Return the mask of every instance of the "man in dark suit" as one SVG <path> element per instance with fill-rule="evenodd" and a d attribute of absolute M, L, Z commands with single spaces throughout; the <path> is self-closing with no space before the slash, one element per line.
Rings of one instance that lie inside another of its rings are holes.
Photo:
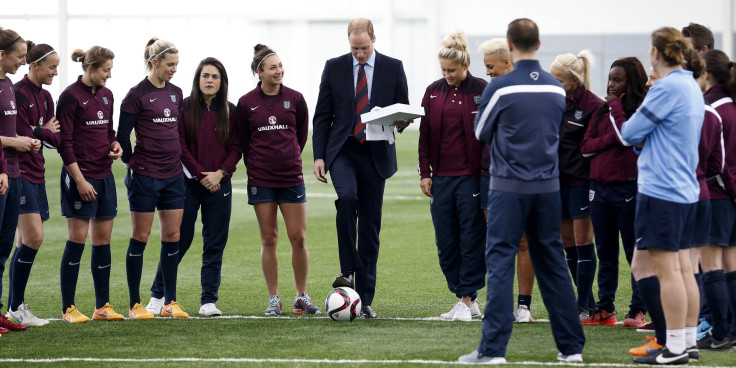
<path fill-rule="evenodd" d="M 371 306 L 375 294 L 376 270 L 379 247 L 379 237 L 385 181 L 397 171 L 395 147 L 391 141 L 365 141 L 365 126 L 359 116 L 375 107 L 383 107 L 398 103 L 409 104 L 407 84 L 402 62 L 374 51 L 375 37 L 371 20 L 358 18 L 351 21 L 348 27 L 348 36 L 351 52 L 327 61 L 322 75 L 319 94 L 313 121 L 314 174 L 320 182 L 328 183 L 325 174 L 330 171 L 333 184 L 338 197 L 335 203 L 337 211 L 336 223 L 341 273 L 333 282 L 333 287 L 346 286 L 352 287 L 355 280 L 355 288 L 362 301 L 361 316 L 365 318 L 377 318 Z M 397 121 L 395 125 L 401 130 L 410 123 Z"/>

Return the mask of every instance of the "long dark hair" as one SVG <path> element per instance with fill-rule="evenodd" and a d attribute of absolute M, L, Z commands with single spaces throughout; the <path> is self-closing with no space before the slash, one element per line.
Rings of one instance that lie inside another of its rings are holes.
<path fill-rule="evenodd" d="M 216 113 L 216 122 L 215 127 L 217 143 L 224 147 L 226 146 L 229 139 L 229 122 L 228 79 L 226 71 L 222 63 L 217 58 L 209 57 L 201 61 L 196 70 L 193 80 L 188 110 L 189 114 L 189 121 L 186 127 L 188 143 L 195 143 L 201 126 L 203 111 L 202 106 L 205 102 L 200 90 L 199 82 L 203 68 L 207 65 L 211 65 L 218 69 L 221 77 L 220 88 L 212 102 L 212 106 Z"/>
<path fill-rule="evenodd" d="M 724 87 L 727 91 L 728 95 L 736 102 L 736 68 L 727 55 L 722 50 L 707 50 L 700 57 L 705 61 L 705 69 L 714 79 L 717 85 Z"/>
<path fill-rule="evenodd" d="M 622 57 L 613 62 L 609 70 L 615 67 L 620 67 L 624 69 L 626 75 L 627 89 L 625 94 L 621 99 L 626 118 L 631 117 L 636 111 L 643 101 L 648 90 L 646 83 L 648 78 L 643 66 L 639 59 L 635 57 Z M 609 105 L 606 103 L 601 105 L 594 115 L 594 120 L 591 124 L 593 129 L 597 129 L 599 122 L 609 112 Z"/>

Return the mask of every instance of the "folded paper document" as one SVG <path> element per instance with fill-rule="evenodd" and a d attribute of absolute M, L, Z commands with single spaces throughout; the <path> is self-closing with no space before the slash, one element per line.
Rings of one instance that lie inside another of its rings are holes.
<path fill-rule="evenodd" d="M 410 105 L 397 103 L 397 104 L 392 105 L 378 109 L 374 108 L 372 111 L 362 114 L 361 117 L 363 123 L 371 125 L 393 125 L 396 120 L 408 120 L 424 116 L 424 109 L 422 106 Z"/>

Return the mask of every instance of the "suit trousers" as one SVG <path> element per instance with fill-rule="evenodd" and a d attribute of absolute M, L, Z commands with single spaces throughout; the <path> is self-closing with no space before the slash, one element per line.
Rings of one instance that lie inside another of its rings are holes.
<path fill-rule="evenodd" d="M 335 202 L 336 210 L 336 227 L 341 273 L 355 272 L 355 286 L 364 306 L 371 306 L 374 297 L 376 281 L 377 265 L 380 244 L 379 235 L 381 226 L 382 208 L 385 180 L 379 176 L 374 165 L 369 145 L 360 143 L 353 137 L 348 137 L 333 163 L 331 169 L 331 179 L 338 198 Z"/>
<path fill-rule="evenodd" d="M 559 191 L 540 194 L 518 194 L 491 190 L 489 194 L 489 204 L 487 224 L 487 244 L 485 257 L 487 266 L 487 300 L 481 338 L 478 351 L 485 356 L 496 357 L 504 357 L 514 321 L 514 311 L 513 284 L 515 259 L 522 234 L 526 233 L 531 261 L 545 306 L 549 313 L 550 324 L 557 348 L 562 353 L 566 355 L 582 353 L 585 340 L 581 323 L 578 316 L 575 296 L 566 263 L 560 234 L 561 220 L 561 200 Z"/>
<path fill-rule="evenodd" d="M 221 183 L 221 187 L 219 191 L 211 193 L 196 180 L 187 180 L 184 211 L 180 230 L 179 255 L 181 260 L 193 242 L 197 217 L 201 206 L 202 216 L 202 229 L 203 245 L 201 275 L 201 304 L 214 303 L 218 300 L 218 292 L 221 280 L 222 260 L 225 247 L 227 243 L 232 204 L 232 185 L 230 181 Z M 164 288 L 160 262 L 150 291 L 153 297 L 160 298 L 164 297 Z"/>

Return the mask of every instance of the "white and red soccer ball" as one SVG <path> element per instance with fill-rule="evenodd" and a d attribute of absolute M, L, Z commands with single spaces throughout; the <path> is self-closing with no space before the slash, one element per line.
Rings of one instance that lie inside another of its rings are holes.
<path fill-rule="evenodd" d="M 325 309 L 328 315 L 332 320 L 339 321 L 345 321 L 350 322 L 359 317 L 362 305 L 361 300 L 356 291 L 348 287 L 339 287 L 332 290 L 327 296 L 325 303 Z"/>

